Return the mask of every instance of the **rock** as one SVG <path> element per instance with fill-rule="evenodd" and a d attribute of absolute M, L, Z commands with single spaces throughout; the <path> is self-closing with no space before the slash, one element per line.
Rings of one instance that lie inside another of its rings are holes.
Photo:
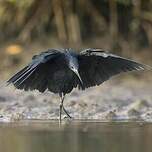
<path fill-rule="evenodd" d="M 2 96 L 0 96 L 0 102 L 5 102 L 6 100 L 6 98 Z"/>
<path fill-rule="evenodd" d="M 140 118 L 140 114 L 137 110 L 133 109 L 130 109 L 128 112 L 128 116 L 131 118 L 135 119 L 139 119 Z"/>
<path fill-rule="evenodd" d="M 105 118 L 109 120 L 115 119 L 117 117 L 116 112 L 114 109 L 113 111 L 111 111 L 107 114 Z"/>

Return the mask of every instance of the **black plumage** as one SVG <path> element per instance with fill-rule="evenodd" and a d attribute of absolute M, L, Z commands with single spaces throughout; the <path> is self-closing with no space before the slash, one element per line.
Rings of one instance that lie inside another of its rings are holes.
<path fill-rule="evenodd" d="M 65 94 L 70 93 L 72 89 L 78 87 L 79 89 L 83 89 L 97 85 L 99 85 L 111 77 L 120 73 L 125 72 L 137 70 L 142 70 L 150 68 L 149 66 L 141 64 L 131 60 L 103 51 L 100 49 L 86 49 L 77 54 L 74 50 L 69 48 L 70 49 L 51 49 L 47 51 L 33 57 L 31 62 L 7 81 L 8 84 L 13 84 L 16 88 L 20 89 L 24 89 L 25 91 L 29 90 L 33 90 L 38 89 L 41 93 L 48 89 L 50 91 L 59 94 L 62 99 L 60 109 L 60 121 L 61 119 L 61 113 L 62 107 L 68 116 L 69 116 L 63 105 L 63 102 Z"/>

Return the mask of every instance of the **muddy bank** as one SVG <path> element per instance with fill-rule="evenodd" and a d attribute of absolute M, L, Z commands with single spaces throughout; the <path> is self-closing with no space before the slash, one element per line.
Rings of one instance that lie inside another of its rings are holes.
<path fill-rule="evenodd" d="M 146 121 L 152 121 L 152 85 L 151 81 L 143 81 L 133 80 L 120 82 L 112 81 L 107 82 L 102 85 L 98 87 L 90 88 L 84 91 L 73 90 L 73 92 L 66 96 L 64 104 L 67 110 L 74 119 L 99 119 L 104 121 L 113 120 L 139 119 Z M 37 91 L 27 92 L 17 90 L 12 87 L 2 87 L 0 90 L 0 121 L 10 122 L 11 121 L 16 121 L 26 119 L 57 119 L 58 117 L 60 100 L 58 96 L 50 92 L 46 92 L 42 94 Z"/>

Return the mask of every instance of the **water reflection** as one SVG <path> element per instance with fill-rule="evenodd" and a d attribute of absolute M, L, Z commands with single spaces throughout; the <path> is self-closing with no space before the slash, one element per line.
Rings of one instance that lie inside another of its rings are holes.
<path fill-rule="evenodd" d="M 76 122 L 66 123 L 59 126 L 58 122 L 19 122 L 21 123 L 4 124 L 0 124 L 0 152 L 56 152 L 60 151 L 65 152 L 114 152 L 151 152 L 152 146 L 152 124 L 147 124 L 139 125 L 139 123 L 110 123 L 88 122 Z"/>

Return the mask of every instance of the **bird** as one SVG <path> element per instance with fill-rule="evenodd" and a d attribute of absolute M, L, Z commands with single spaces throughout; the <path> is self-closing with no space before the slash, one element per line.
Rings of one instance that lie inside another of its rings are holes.
<path fill-rule="evenodd" d="M 89 87 L 98 86 L 113 76 L 117 75 L 121 73 L 126 72 L 140 70 L 151 69 L 151 67 L 147 65 L 139 63 L 130 59 L 125 58 L 114 54 L 99 48 L 90 48 L 84 49 L 78 53 L 79 52 L 72 48 L 62 48 L 58 49 L 49 49 L 43 52 L 38 55 L 33 55 L 31 62 L 18 72 L 10 78 L 7 82 L 8 85 L 12 84 L 16 88 L 26 90 L 24 91 L 37 90 L 42 93 L 47 90 L 54 93 L 59 95 L 60 99 L 61 99 L 59 109 L 59 120 L 61 123 L 62 111 L 70 118 L 72 118 L 65 108 L 63 102 L 64 104 L 64 99 L 66 94 L 70 93 L 75 87 L 81 90 L 84 90 Z"/>

